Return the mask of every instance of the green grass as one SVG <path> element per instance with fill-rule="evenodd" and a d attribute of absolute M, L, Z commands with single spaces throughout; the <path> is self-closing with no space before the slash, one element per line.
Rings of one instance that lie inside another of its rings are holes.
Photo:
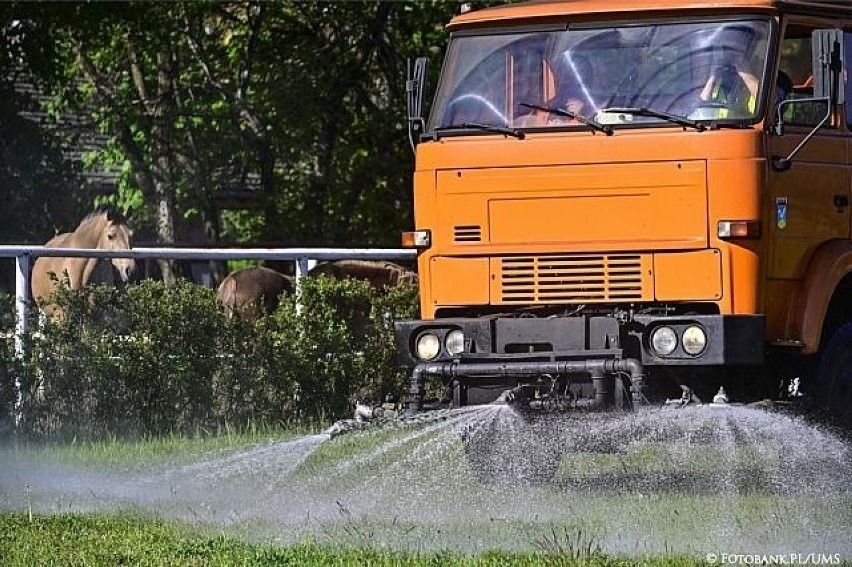
<path fill-rule="evenodd" d="M 253 426 L 239 429 L 227 427 L 214 431 L 199 430 L 193 436 L 184 433 L 129 439 L 113 436 L 98 440 L 71 440 L 52 442 L 11 442 L 0 446 L 0 461 L 4 453 L 33 460 L 45 460 L 96 467 L 119 467 L 126 468 L 143 464 L 147 465 L 159 463 L 184 463 L 231 450 L 237 450 L 261 443 L 287 440 L 312 431 L 308 426 L 279 426 Z"/>
<path fill-rule="evenodd" d="M 24 514 L 0 516 L 0 565 L 198 564 L 387 565 L 538 565 L 609 564 L 690 565 L 695 561 L 664 558 L 674 552 L 700 555 L 729 545 L 734 552 L 753 545 L 765 550 L 784 545 L 786 551 L 810 549 L 813 541 L 840 542 L 852 523 L 852 493 L 823 500 L 808 495 L 780 494 L 752 489 L 719 493 L 714 489 L 688 485 L 683 489 L 591 490 L 568 488 L 612 476 L 669 472 L 676 481 L 679 476 L 729 474 L 728 466 L 749 474 L 749 460 L 781 458 L 772 450 L 763 455 L 746 452 L 732 459 L 711 447 L 640 446 L 620 454 L 580 453 L 565 456 L 555 482 L 532 487 L 497 487 L 479 484 L 468 468 L 461 441 L 415 427 L 373 430 L 341 436 L 320 445 L 293 473 L 292 483 L 338 503 L 341 517 L 285 526 L 247 511 L 244 517 L 227 527 L 228 537 L 210 537 L 210 527 L 142 521 L 139 517 L 63 516 L 28 519 L 26 506 L 15 507 Z M 90 467 L 148 465 L 154 462 L 183 463 L 270 441 L 279 441 L 321 429 L 277 427 L 130 441 L 116 440 L 14 448 L 32 453 L 32 459 L 66 461 Z M 45 543 L 58 536 L 57 550 L 66 538 L 84 538 L 75 545 L 99 553 L 85 538 L 100 538 L 113 555 L 63 556 L 52 563 L 37 555 L 38 532 L 65 531 L 66 535 L 45 535 Z M 422 495 L 429 495 L 429 509 L 442 519 L 438 522 L 392 513 L 395 504 L 417 502 Z M 357 504 L 373 478 L 378 491 L 374 497 L 388 506 L 379 513 L 364 512 Z M 425 551 L 446 549 L 479 554 L 472 556 L 453 554 L 426 555 Z M 544 515 L 512 514 L 514 507 L 527 505 Z M 146 550 L 149 555 L 133 556 L 122 563 L 125 548 Z M 633 555 L 629 561 L 604 556 L 601 550 Z M 642 553 L 663 554 L 658 560 L 641 560 Z M 271 547 L 243 542 L 275 542 L 288 547 Z M 441 490 L 449 479 L 459 490 Z M 453 510 L 477 510 L 476 514 L 454 514 Z M 505 492 L 490 506 L 492 492 Z M 36 532 L 29 541 L 16 532 Z M 494 546 L 508 551 L 485 552 Z M 415 485 L 404 479 L 416 476 Z"/>
<path fill-rule="evenodd" d="M 667 567 L 701 565 L 700 561 L 690 558 L 624 559 L 595 554 L 590 555 L 570 545 L 570 541 L 555 537 L 551 548 L 545 553 L 514 554 L 492 550 L 475 557 L 445 552 L 425 554 L 407 554 L 364 548 L 325 547 L 307 542 L 284 548 L 248 543 L 224 536 L 210 537 L 193 532 L 180 524 L 146 520 L 131 516 L 90 516 L 76 515 L 33 517 L 23 514 L 0 514 L 0 564 L 8 567 L 37 565 L 88 566 L 142 565 L 153 566 L 199 566 L 276 565 L 309 566 L 324 565 L 347 566 L 481 566 L 485 567 L 522 566 L 654 566 Z"/>

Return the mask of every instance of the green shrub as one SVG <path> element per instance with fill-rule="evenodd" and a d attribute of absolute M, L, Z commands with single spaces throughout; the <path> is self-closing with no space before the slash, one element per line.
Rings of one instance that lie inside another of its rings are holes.
<path fill-rule="evenodd" d="M 26 403 L 22 430 L 32 435 L 95 438 L 110 434 L 134 436 L 266 423 L 325 420 L 350 415 L 354 400 L 379 401 L 386 393 L 405 394 L 408 379 L 394 365 L 393 319 L 416 315 L 416 289 L 407 287 L 378 292 L 360 280 L 305 279 L 299 309 L 293 297 L 285 298 L 276 312 L 253 322 L 227 318 L 217 307 L 214 290 L 184 282 L 171 286 L 151 281 L 122 287 L 96 286 L 77 292 L 62 286 L 54 297 L 64 316 L 35 323 L 28 339 L 27 361 L 16 361 L 13 350 L 0 354 L 0 387 L 11 392 L 12 402 L 0 394 L 0 415 L 12 415 L 15 380 L 5 375 L 20 375 Z"/>
<path fill-rule="evenodd" d="M 409 286 L 392 289 L 385 293 L 377 293 L 368 283 L 358 280 L 335 280 L 322 277 L 303 281 L 299 311 L 294 297 L 286 298 L 273 315 L 259 319 L 250 330 L 238 324 L 230 328 L 239 331 L 230 337 L 228 351 L 236 353 L 219 374 L 222 397 L 238 420 L 268 420 L 282 415 L 302 421 L 333 418 L 351 414 L 354 401 L 379 402 L 387 392 L 400 396 L 407 390 L 407 378 L 394 364 L 393 318 L 412 317 L 416 311 L 416 288 Z M 265 387 L 257 388 L 245 383 L 249 376 Z M 251 342 L 243 339 L 251 335 Z"/>
<path fill-rule="evenodd" d="M 213 421 L 210 411 L 212 401 L 210 379 L 216 363 L 216 329 L 222 317 L 217 311 L 212 290 L 184 283 L 171 287 L 151 281 L 127 287 L 96 286 L 77 293 L 62 287 L 55 299 L 62 309 L 63 317 L 44 321 L 31 343 L 27 368 L 28 384 L 28 427 L 33 432 L 50 434 L 60 432 L 76 435 L 97 435 L 109 431 L 157 432 L 201 426 Z"/>

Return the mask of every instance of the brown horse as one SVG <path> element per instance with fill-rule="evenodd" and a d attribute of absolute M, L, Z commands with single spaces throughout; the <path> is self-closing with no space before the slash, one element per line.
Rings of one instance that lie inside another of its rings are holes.
<path fill-rule="evenodd" d="M 135 266 L 135 261 L 131 258 L 113 258 L 107 261 L 95 258 L 42 256 L 38 258 L 33 266 L 31 284 L 32 296 L 43 303 L 55 292 L 60 282 L 66 282 L 71 289 L 79 289 L 90 283 L 114 282 L 113 271 L 117 272 L 122 281 L 127 281 Z M 106 250 L 127 250 L 132 248 L 132 233 L 123 214 L 111 209 L 93 212 L 85 217 L 73 232 L 59 234 L 47 242 L 44 246 L 55 248 L 82 248 Z M 54 313 L 55 307 L 45 305 L 46 312 L 50 314 Z"/>
<path fill-rule="evenodd" d="M 378 289 L 382 289 L 406 284 L 417 285 L 418 281 L 417 273 L 395 263 L 387 261 L 363 260 L 338 260 L 318 263 L 308 274 L 311 278 L 323 275 L 337 279 L 352 278 L 365 280 Z"/>
<path fill-rule="evenodd" d="M 245 321 L 254 321 L 265 313 L 270 313 L 277 309 L 282 294 L 292 294 L 295 287 L 288 277 L 272 269 L 260 266 L 256 266 L 238 270 L 226 276 L 217 289 L 217 300 L 229 316 L 238 316 Z"/>

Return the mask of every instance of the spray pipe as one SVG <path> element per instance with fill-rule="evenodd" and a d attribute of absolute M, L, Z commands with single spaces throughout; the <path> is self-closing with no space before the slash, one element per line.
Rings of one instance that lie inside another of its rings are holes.
<path fill-rule="evenodd" d="M 408 413 L 413 414 L 420 412 L 423 408 L 426 376 L 438 376 L 445 380 L 467 375 L 486 376 L 550 375 L 565 375 L 587 373 L 592 375 L 596 393 L 593 403 L 595 408 L 603 405 L 608 395 L 604 375 L 625 373 L 629 375 L 631 382 L 631 395 L 634 406 L 642 405 L 645 401 L 644 390 L 644 368 L 637 359 L 591 359 L 582 361 L 482 362 L 461 364 L 457 362 L 435 363 L 423 363 L 416 366 L 413 371 L 410 382 L 410 397 Z"/>

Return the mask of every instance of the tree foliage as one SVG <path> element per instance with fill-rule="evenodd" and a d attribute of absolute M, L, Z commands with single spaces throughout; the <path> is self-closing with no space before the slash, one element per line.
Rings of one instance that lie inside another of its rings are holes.
<path fill-rule="evenodd" d="M 250 2 L 218 3 L 198 1 L 42 4 L 24 3 L 7 5 L 7 44 L 27 47 L 22 59 L 52 101 L 50 108 L 55 115 L 74 113 L 90 116 L 96 128 L 108 136 L 108 142 L 87 158 L 86 166 L 111 168 L 118 173 L 118 191 L 105 198 L 134 211 L 159 241 L 168 243 L 185 238 L 180 230 L 191 221 L 202 226 L 209 240 L 290 244 L 396 244 L 398 231 L 411 224 L 410 179 L 413 158 L 407 144 L 405 117 L 405 71 L 407 58 L 427 54 L 438 64 L 446 37 L 443 27 L 459 5 L 429 0 L 409 2 Z M 250 194 L 251 207 L 222 213 L 227 197 Z"/>

